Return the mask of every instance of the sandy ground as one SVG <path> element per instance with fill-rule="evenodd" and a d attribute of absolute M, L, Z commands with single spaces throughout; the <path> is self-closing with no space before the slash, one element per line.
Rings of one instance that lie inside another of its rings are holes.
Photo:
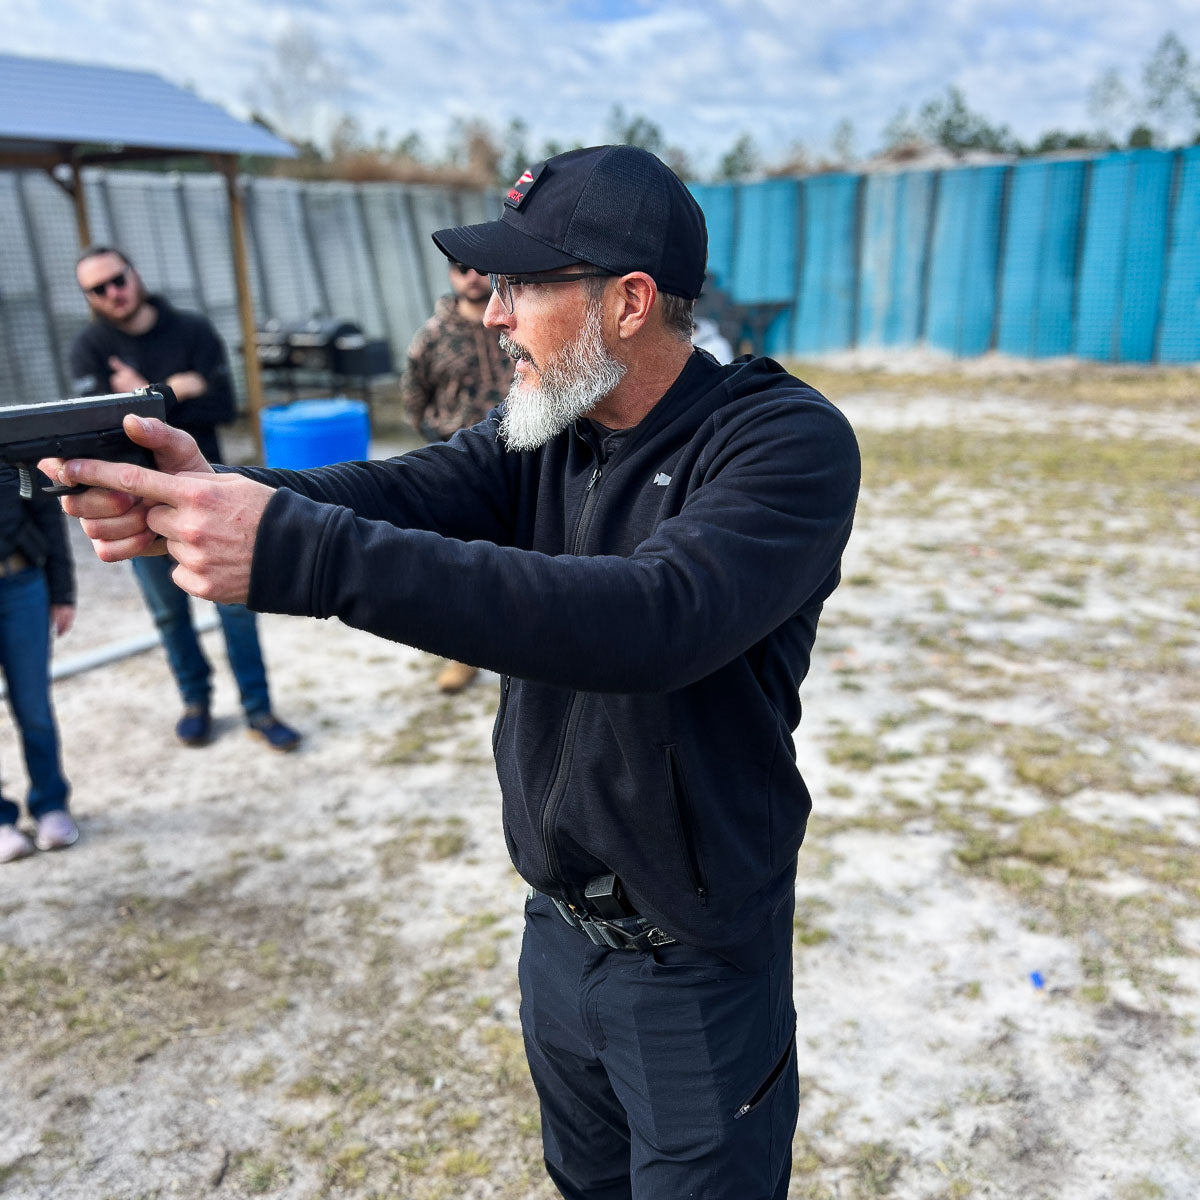
<path fill-rule="evenodd" d="M 1191 1200 L 1200 1192 L 1200 602 L 1200 497 L 1193 457 L 1200 412 L 1176 379 L 1134 387 L 1106 376 L 1083 388 L 1074 374 L 881 380 L 841 362 L 815 371 L 861 432 L 869 472 L 842 588 L 826 610 L 797 747 L 818 807 L 800 860 L 796 952 L 802 1095 L 791 1197 Z M 60 680 L 55 696 L 83 839 L 73 850 L 0 867 L 0 1194 L 17 1199 L 106 1200 L 176 1196 L 545 1198 L 534 1103 L 520 1048 L 515 977 L 523 887 L 505 856 L 488 741 L 498 682 L 488 675 L 453 700 L 435 691 L 436 660 L 330 623 L 264 617 L 262 627 L 277 710 L 307 734 L 298 754 L 277 756 L 244 734 L 217 632 L 204 639 L 218 665 L 218 739 L 202 751 L 174 744 L 175 692 L 157 650 Z M 62 660 L 150 629 L 127 567 L 104 567 L 81 548 L 79 625 L 57 650 Z M 9 724 L 0 729 L 0 765 L 10 795 L 22 791 L 20 759 Z"/>

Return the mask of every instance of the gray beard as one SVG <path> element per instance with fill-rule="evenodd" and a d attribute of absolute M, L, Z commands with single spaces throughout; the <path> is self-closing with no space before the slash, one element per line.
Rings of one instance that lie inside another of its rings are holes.
<path fill-rule="evenodd" d="M 506 447 L 516 451 L 537 450 L 589 412 L 618 386 L 627 368 L 610 355 L 603 342 L 601 327 L 601 303 L 588 303 L 580 335 L 538 370 L 538 383 L 515 378 L 504 402 L 499 432 Z M 530 357 L 502 332 L 499 341 L 503 350 L 517 357 Z"/>

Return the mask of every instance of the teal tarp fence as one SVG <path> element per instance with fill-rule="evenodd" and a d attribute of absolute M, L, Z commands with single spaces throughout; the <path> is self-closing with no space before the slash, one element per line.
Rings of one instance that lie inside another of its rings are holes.
<path fill-rule="evenodd" d="M 859 261 L 858 342 L 868 346 L 902 346 L 918 342 L 923 325 L 925 285 L 936 176 L 931 170 L 902 173 L 870 175 L 865 178 Z"/>
<path fill-rule="evenodd" d="M 1194 147 L 1181 154 L 1177 169 L 1176 198 L 1167 254 L 1167 281 L 1165 286 L 1157 357 L 1164 362 L 1184 362 L 1200 360 L 1200 147 Z"/>
<path fill-rule="evenodd" d="M 1200 362 L 1200 146 L 1185 150 L 1119 152 L 1093 159 L 1026 160 L 1015 164 L 866 174 L 838 174 L 737 185 L 697 185 L 692 188 L 710 224 L 710 271 L 716 283 L 750 314 L 743 333 L 768 353 L 802 355 L 858 347 L 932 346 L 964 357 L 995 349 L 1024 358 L 1069 355 L 1118 362 Z"/>
<path fill-rule="evenodd" d="M 941 178 L 930 253 L 926 307 L 925 337 L 930 344 L 958 355 L 975 355 L 990 349 L 996 309 L 998 269 L 1007 167 L 983 167 L 944 172 Z"/>
<path fill-rule="evenodd" d="M 781 318 L 775 329 L 779 332 L 790 331 L 789 348 L 799 354 L 839 349 L 851 343 L 857 325 L 858 199 L 862 178 L 857 175 L 837 174 L 804 179 L 800 188 L 803 215 L 801 264 L 797 302 L 791 323 Z M 783 352 L 778 335 L 775 343 L 766 345 L 769 352 Z"/>

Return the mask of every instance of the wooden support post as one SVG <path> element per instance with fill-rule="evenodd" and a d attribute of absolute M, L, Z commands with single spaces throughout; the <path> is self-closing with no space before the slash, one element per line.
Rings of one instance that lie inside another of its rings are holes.
<path fill-rule="evenodd" d="M 71 159 L 72 182 L 71 191 L 80 249 L 85 249 L 92 244 L 92 240 L 86 205 L 86 198 L 81 167 L 77 160 Z"/>
<path fill-rule="evenodd" d="M 217 167 L 225 177 L 233 247 L 233 258 L 241 332 L 247 409 L 259 461 L 264 461 L 260 415 L 265 402 L 255 343 L 256 330 L 247 261 L 247 248 L 245 230 L 245 212 L 241 193 L 238 186 L 237 161 L 232 155 L 213 156 Z"/>

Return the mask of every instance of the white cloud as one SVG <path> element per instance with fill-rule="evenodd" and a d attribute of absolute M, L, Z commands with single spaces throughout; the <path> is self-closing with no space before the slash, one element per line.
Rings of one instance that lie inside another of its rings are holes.
<path fill-rule="evenodd" d="M 339 70 L 346 87 L 325 97 L 329 113 L 348 107 L 371 134 L 381 126 L 397 137 L 414 128 L 439 149 L 456 118 L 483 117 L 499 129 L 515 116 L 529 124 L 531 149 L 548 139 L 592 141 L 602 136 L 613 104 L 649 117 L 703 166 L 708 165 L 745 129 L 769 155 L 798 140 L 820 149 L 843 117 L 854 120 L 859 148 L 870 148 L 895 110 L 944 94 L 948 84 L 962 87 L 971 106 L 1028 139 L 1049 128 L 1087 126 L 1087 89 L 1104 68 L 1117 67 L 1136 88 L 1141 65 L 1165 31 L 1172 28 L 1200 59 L 1200 6 L 1193 0 L 1063 0 L 1052 6 L 1003 0 L 963 0 L 951 6 L 927 0 L 834 0 L 822 6 L 799 0 L 554 0 L 504 7 L 482 0 L 433 5 L 406 0 L 310 0 L 306 3 L 194 0 L 183 10 L 141 0 L 8 0 L 0 50 L 154 70 L 245 116 L 248 94 L 272 63 L 272 42 L 293 22 L 304 24 Z"/>

